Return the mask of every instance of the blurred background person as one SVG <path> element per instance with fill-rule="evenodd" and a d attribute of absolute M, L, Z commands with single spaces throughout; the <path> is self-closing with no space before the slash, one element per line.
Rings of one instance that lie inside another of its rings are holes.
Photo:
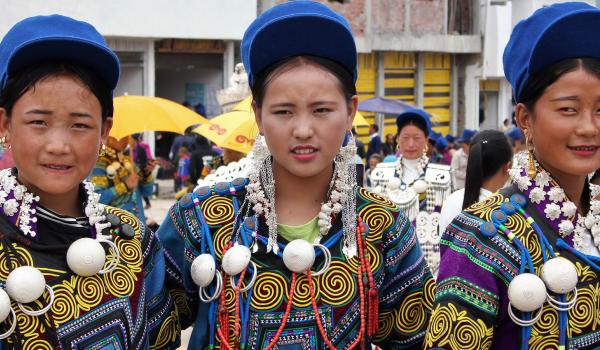
<path fill-rule="evenodd" d="M 114 206 L 130 212 L 139 218 L 141 222 L 145 223 L 146 219 L 141 196 L 151 196 L 154 186 L 154 182 L 151 174 L 154 167 L 153 163 L 147 165 L 147 169 L 138 169 L 130 157 L 123 152 L 129 144 L 131 138 L 127 137 L 118 140 L 113 137 L 109 137 L 107 144 L 101 152 L 91 174 L 91 180 L 95 187 L 95 191 L 101 195 L 100 202 L 104 204 Z"/>
<path fill-rule="evenodd" d="M 507 138 L 502 132 L 494 130 L 484 130 L 475 135 L 471 140 L 466 175 L 466 187 L 453 192 L 446 200 L 442 208 L 441 212 L 439 229 L 441 234 L 455 217 L 464 209 L 490 196 L 504 186 L 508 179 L 508 171 L 510 167 L 513 155 L 512 148 Z"/>
<path fill-rule="evenodd" d="M 387 134 L 385 138 L 385 143 L 383 143 L 382 148 L 383 155 L 384 157 L 390 155 L 395 155 L 396 151 L 397 143 L 396 145 L 395 136 L 392 134 Z"/>
<path fill-rule="evenodd" d="M 453 180 L 453 185 L 455 190 L 460 189 L 465 187 L 465 182 L 468 158 L 469 150 L 469 145 L 471 138 L 475 135 L 476 131 L 469 129 L 464 129 L 461 137 L 456 140 L 459 145 L 460 145 L 460 149 L 453 155 L 451 164 Z"/>

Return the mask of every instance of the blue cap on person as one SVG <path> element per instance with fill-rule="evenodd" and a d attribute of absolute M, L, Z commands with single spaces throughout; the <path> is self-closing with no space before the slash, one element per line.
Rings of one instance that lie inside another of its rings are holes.
<path fill-rule="evenodd" d="M 264 12 L 253 21 L 244 34 L 241 45 L 242 58 L 248 77 L 250 86 L 252 86 L 256 75 L 271 65 L 285 58 L 301 55 L 319 56 L 335 61 L 348 70 L 356 82 L 357 76 L 357 59 L 358 55 L 351 28 L 346 19 L 324 5 L 315 1 L 297 0 L 280 4 Z"/>
<path fill-rule="evenodd" d="M 524 136 L 523 133 L 520 128 L 516 127 L 514 127 L 507 131 L 506 135 L 513 140 L 518 141 L 518 140 L 522 140 Z"/>
<path fill-rule="evenodd" d="M 436 140 L 435 145 L 436 149 L 441 152 L 445 150 L 448 146 L 448 142 L 445 137 L 440 137 Z"/>
<path fill-rule="evenodd" d="M 424 132 L 427 136 L 432 132 L 431 125 L 430 116 L 425 110 L 418 108 L 410 108 L 405 111 L 397 116 L 396 120 L 396 124 L 399 129 L 404 124 L 410 120 L 416 120 L 420 122 L 425 128 Z"/>
<path fill-rule="evenodd" d="M 453 135 L 449 134 L 448 133 L 445 137 L 448 142 L 450 143 L 455 141 L 455 137 Z"/>
<path fill-rule="evenodd" d="M 442 137 L 442 133 L 436 132 L 435 130 L 431 130 L 429 133 L 428 138 L 429 140 L 436 141 L 440 138 Z"/>
<path fill-rule="evenodd" d="M 61 15 L 50 15 L 48 16 L 38 16 L 27 18 L 15 24 L 6 34 L 0 43 L 0 88 L 4 88 L 8 80 L 17 72 L 35 63 L 49 61 L 67 61 L 86 66 L 98 75 L 112 91 L 116 87 L 119 77 L 119 61 L 117 56 L 107 45 L 105 40 L 95 28 L 88 23 L 80 21 Z"/>
<path fill-rule="evenodd" d="M 600 58 L 600 36 L 597 31 L 600 26 L 600 9 L 581 2 L 566 2 L 540 8 L 529 17 L 519 22 L 514 28 L 503 54 L 504 73 L 512 87 L 515 101 L 519 102 L 524 88 L 529 78 L 545 66 L 570 58 L 591 57 Z"/>
<path fill-rule="evenodd" d="M 477 133 L 475 130 L 469 129 L 464 129 L 461 136 L 456 140 L 459 143 L 468 143 L 470 142 L 472 137 Z"/>

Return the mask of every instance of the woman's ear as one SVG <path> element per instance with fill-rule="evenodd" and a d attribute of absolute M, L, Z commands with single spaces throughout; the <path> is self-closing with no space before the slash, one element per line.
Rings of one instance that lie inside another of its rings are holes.
<path fill-rule="evenodd" d="M 530 129 L 533 117 L 532 113 L 527 108 L 523 103 L 518 103 L 515 107 L 515 118 L 517 125 L 523 132 L 527 137 L 527 130 Z"/>
<path fill-rule="evenodd" d="M 0 138 L 3 138 L 4 144 L 9 144 L 10 140 L 10 119 L 7 112 L 5 108 L 0 108 Z"/>
<path fill-rule="evenodd" d="M 102 122 L 101 135 L 101 139 L 102 143 L 106 145 L 108 143 L 108 139 L 110 131 L 113 125 L 113 119 L 112 117 L 108 117 Z"/>
<path fill-rule="evenodd" d="M 348 131 L 352 130 L 353 123 L 356 113 L 358 110 L 358 96 L 354 95 L 351 99 L 348 104 L 348 118 L 346 128 L 347 132 Z"/>
<path fill-rule="evenodd" d="M 257 125 L 259 129 L 259 133 L 262 135 L 264 135 L 264 131 L 263 127 L 262 122 L 261 108 L 257 107 L 257 105 L 255 101 L 253 100 L 251 104 L 251 106 L 255 116 L 255 120 Z"/>

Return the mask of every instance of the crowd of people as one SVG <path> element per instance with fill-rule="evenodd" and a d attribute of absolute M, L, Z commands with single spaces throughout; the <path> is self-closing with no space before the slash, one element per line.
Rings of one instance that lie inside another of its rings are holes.
<path fill-rule="evenodd" d="M 113 93 L 119 78 L 119 59 L 91 24 L 60 15 L 30 17 L 14 25 L 0 43 L 0 131 L 3 156 L 15 163 L 0 173 L 0 349 L 178 349 L 182 329 L 193 326 L 189 348 L 196 349 L 404 349 L 592 349 L 600 347 L 600 41 L 594 31 L 600 21 L 600 10 L 584 3 L 562 3 L 541 8 L 515 26 L 504 53 L 504 72 L 513 89 L 515 127 L 506 122 L 502 131 L 465 129 L 458 138 L 436 132 L 430 115 L 422 108 L 411 108 L 396 116 L 396 134 L 380 137 L 377 125 L 371 126 L 368 145 L 357 141 L 352 125 L 357 108 L 357 51 L 349 21 L 320 2 L 302 0 L 280 3 L 258 16 L 246 30 L 240 47 L 259 131 L 250 156 L 225 148 L 220 158 L 209 142 L 188 132 L 176 138 L 170 151 L 176 188 L 182 191 L 161 224 L 147 224 L 143 209 L 149 207 L 157 163 L 141 135 L 112 139 Z M 244 164 L 245 176 L 196 187 L 211 168 L 234 161 Z"/>

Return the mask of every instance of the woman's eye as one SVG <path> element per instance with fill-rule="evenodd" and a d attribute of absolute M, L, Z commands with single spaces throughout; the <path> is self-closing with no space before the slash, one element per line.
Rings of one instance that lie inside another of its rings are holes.
<path fill-rule="evenodd" d="M 74 124 L 74 128 L 84 129 L 88 129 L 90 128 L 89 125 L 80 123 L 76 123 L 78 124 Z"/>
<path fill-rule="evenodd" d="M 559 108 L 559 111 L 566 113 L 575 113 L 576 111 L 576 109 L 572 107 L 563 107 Z"/>
<path fill-rule="evenodd" d="M 292 113 L 288 110 L 277 110 L 273 112 L 275 113 L 273 114 L 278 115 L 282 115 L 282 116 L 291 114 Z"/>
<path fill-rule="evenodd" d="M 41 120 L 33 120 L 27 123 L 33 125 L 38 125 L 43 126 L 41 125 L 46 125 L 45 121 Z"/>
<path fill-rule="evenodd" d="M 319 114 L 323 114 L 331 112 L 331 109 L 329 108 L 319 108 L 315 110 L 315 113 Z"/>

